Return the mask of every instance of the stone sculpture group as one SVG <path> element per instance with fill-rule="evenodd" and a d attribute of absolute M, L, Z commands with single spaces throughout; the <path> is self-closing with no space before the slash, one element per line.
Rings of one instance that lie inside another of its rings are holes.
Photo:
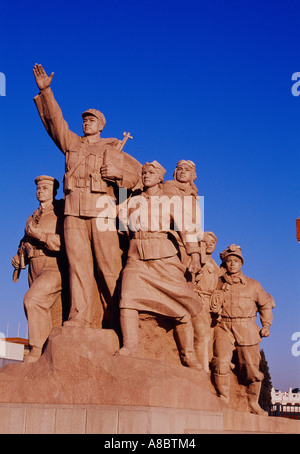
<path fill-rule="evenodd" d="M 19 271 L 28 265 L 29 288 L 24 298 L 25 313 L 28 319 L 30 352 L 26 359 L 29 363 L 38 361 L 42 354 L 44 345 L 52 329 L 51 309 L 59 296 L 64 310 L 63 326 L 90 327 L 92 323 L 95 288 L 96 281 L 102 307 L 101 327 L 115 330 L 121 340 L 121 348 L 115 352 L 116 356 L 135 357 L 139 355 L 139 335 L 140 313 L 147 313 L 172 320 L 182 365 L 212 374 L 212 380 L 220 398 L 229 404 L 230 378 L 233 352 L 237 354 L 239 375 L 246 385 L 250 411 L 257 414 L 266 414 L 257 404 L 263 375 L 259 370 L 260 358 L 259 344 L 262 337 L 269 336 L 274 300 L 256 280 L 246 277 L 241 270 L 244 260 L 240 247 L 233 243 L 220 254 L 221 262 L 219 267 L 211 256 L 217 244 L 217 237 L 213 232 L 201 230 L 201 217 L 196 184 L 196 167 L 193 161 L 183 159 L 177 163 L 172 180 L 164 182 L 165 168 L 157 161 L 141 164 L 122 150 L 130 134 L 126 132 L 122 141 L 114 138 L 104 139 L 99 136 L 107 121 L 99 110 L 89 109 L 83 112 L 83 137 L 71 132 L 50 87 L 53 75 L 48 76 L 41 65 L 35 64 L 34 75 L 40 92 L 34 99 L 41 119 L 48 134 L 65 156 L 64 200 L 54 199 L 60 182 L 48 175 L 38 176 L 35 180 L 39 208 L 27 219 L 24 236 L 12 261 L 14 269 L 14 282 L 18 280 Z M 262 329 L 255 323 L 259 313 Z"/>

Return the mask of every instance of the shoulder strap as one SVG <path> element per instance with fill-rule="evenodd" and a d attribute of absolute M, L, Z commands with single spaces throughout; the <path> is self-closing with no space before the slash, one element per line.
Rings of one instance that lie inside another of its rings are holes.
<path fill-rule="evenodd" d="M 86 147 L 86 143 L 82 141 L 79 150 L 79 152 L 82 151 L 82 153 L 77 160 L 74 165 L 67 173 L 68 173 L 68 177 L 70 177 L 84 160 L 89 154 L 89 153 Z"/>

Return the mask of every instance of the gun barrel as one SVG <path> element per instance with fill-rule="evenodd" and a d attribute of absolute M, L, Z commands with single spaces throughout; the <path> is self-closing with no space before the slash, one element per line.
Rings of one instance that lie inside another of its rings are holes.
<path fill-rule="evenodd" d="M 25 260 L 24 252 L 20 253 L 19 257 L 20 259 L 20 269 L 26 269 Z"/>
<path fill-rule="evenodd" d="M 119 147 L 119 151 L 122 151 L 128 139 L 133 139 L 133 137 L 129 134 L 131 133 L 128 133 L 124 132 L 123 135 L 124 137 L 122 141 L 120 142 Z"/>
<path fill-rule="evenodd" d="M 21 269 L 19 268 L 17 269 L 15 269 L 13 273 L 13 282 L 16 282 L 14 283 L 18 282 L 20 274 Z"/>

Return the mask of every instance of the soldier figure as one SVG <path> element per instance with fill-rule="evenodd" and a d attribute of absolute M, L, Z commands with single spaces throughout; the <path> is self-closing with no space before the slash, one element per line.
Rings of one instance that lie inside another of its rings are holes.
<path fill-rule="evenodd" d="M 30 352 L 26 361 L 33 362 L 38 360 L 41 355 L 43 346 L 52 329 L 51 308 L 61 295 L 62 287 L 62 282 L 64 275 L 66 258 L 63 251 L 63 222 L 64 200 L 54 200 L 59 185 L 58 181 L 52 177 L 43 175 L 36 178 L 35 182 L 37 186 L 36 195 L 39 202 L 39 208 L 28 218 L 25 229 L 25 235 L 21 241 L 18 252 L 12 259 L 12 264 L 15 268 L 14 279 L 16 283 L 21 268 L 25 268 L 25 265 L 29 263 L 28 276 L 29 288 L 24 297 L 25 312 L 28 320 Z"/>
<path fill-rule="evenodd" d="M 89 109 L 82 114 L 84 138 L 79 136 L 70 130 L 54 97 L 50 85 L 53 77 L 53 73 L 48 77 L 41 65 L 35 65 L 34 74 L 40 93 L 34 99 L 42 121 L 49 135 L 65 156 L 66 172 L 64 176 L 65 214 L 64 235 L 69 265 L 71 306 L 69 320 L 65 323 L 71 326 L 90 326 L 93 320 L 93 310 L 95 271 L 104 313 L 108 320 L 108 327 L 114 327 L 114 322 L 118 316 L 114 312 L 118 306 L 115 298 L 117 283 L 122 267 L 122 251 L 120 246 L 118 233 L 116 229 L 105 228 L 105 223 L 100 225 L 97 221 L 109 218 L 115 220 L 118 188 L 132 189 L 139 183 L 141 166 L 136 160 L 121 150 L 123 144 L 116 138 L 102 139 L 100 134 L 106 122 L 103 114 L 96 109 Z M 111 209 L 106 209 L 109 204 Z"/>
<path fill-rule="evenodd" d="M 272 322 L 272 310 L 275 305 L 273 298 L 262 287 L 259 282 L 244 275 L 241 270 L 244 261 L 240 246 L 233 244 L 220 254 L 222 265 L 226 271 L 219 279 L 217 287 L 211 298 L 211 311 L 219 316 L 219 321 L 215 328 L 212 365 L 215 385 L 220 397 L 228 403 L 230 387 L 230 371 L 233 352 L 236 349 L 239 366 L 239 374 L 247 386 L 248 403 L 251 413 L 266 414 L 258 404 L 258 400 L 262 381 L 264 376 L 259 369 L 261 359 L 259 345 L 262 337 L 268 337 L 270 333 L 269 329 Z M 257 312 L 259 313 L 262 329 L 257 326 L 256 321 Z"/>
<path fill-rule="evenodd" d="M 217 236 L 212 232 L 206 231 L 201 243 L 205 245 L 205 262 L 195 277 L 195 290 L 198 294 L 203 304 L 203 308 L 200 314 L 194 319 L 195 341 L 195 351 L 197 358 L 205 371 L 209 373 L 209 365 L 212 355 L 212 345 L 214 325 L 214 320 L 211 315 L 210 310 L 210 300 L 213 292 L 217 286 L 219 278 L 222 274 L 221 268 L 216 263 L 211 256 L 215 249 L 217 242 Z"/>
<path fill-rule="evenodd" d="M 177 164 L 173 175 L 174 179 L 165 182 L 163 188 L 166 193 L 171 196 L 174 195 L 186 196 L 190 195 L 197 198 L 198 192 L 196 185 L 194 183 L 197 177 L 196 172 L 196 167 L 193 161 L 189 160 L 180 160 Z"/>
<path fill-rule="evenodd" d="M 181 159 L 177 164 L 173 174 L 174 179 L 165 181 L 163 185 L 163 192 L 169 197 L 179 197 L 182 201 L 182 214 L 183 224 L 190 222 L 197 226 L 196 228 L 196 232 L 200 246 L 204 250 L 200 240 L 203 238 L 203 232 L 201 228 L 201 215 L 199 203 L 198 189 L 194 183 L 197 177 L 196 172 L 196 167 L 194 161 Z M 190 259 L 186 252 L 185 248 L 177 232 L 172 232 L 177 241 L 182 263 L 187 267 L 189 266 Z"/>
<path fill-rule="evenodd" d="M 200 369 L 194 353 L 194 335 L 192 319 L 201 309 L 201 302 L 194 291 L 192 283 L 187 283 L 184 274 L 185 269 L 178 256 L 178 251 L 169 237 L 168 233 L 171 220 L 170 210 L 164 209 L 160 211 L 156 205 L 160 199 L 167 199 L 161 187 L 164 176 L 166 170 L 156 161 L 144 164 L 142 174 L 144 190 L 140 196 L 132 197 L 128 205 L 129 226 L 132 233 L 126 266 L 123 271 L 122 278 L 120 306 L 123 341 L 123 346 L 116 355 L 135 356 L 138 352 L 138 340 L 139 312 L 149 312 L 172 318 L 175 323 L 175 332 L 178 340 L 181 361 L 184 366 Z M 180 231 L 181 238 L 191 259 L 190 269 L 194 274 L 200 269 L 199 246 L 197 242 L 193 243 L 188 240 L 188 232 Z"/>

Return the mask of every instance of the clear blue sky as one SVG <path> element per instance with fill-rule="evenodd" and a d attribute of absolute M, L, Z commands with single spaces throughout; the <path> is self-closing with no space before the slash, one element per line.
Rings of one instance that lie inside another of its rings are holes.
<path fill-rule="evenodd" d="M 27 288 L 27 273 L 23 273 L 18 284 L 13 284 L 11 261 L 23 232 L 27 217 L 36 207 L 34 178 L 41 174 L 49 174 L 61 181 L 64 170 L 64 158 L 45 132 L 32 99 L 38 92 L 32 72 L 35 62 L 42 63 L 48 73 L 55 72 L 52 88 L 71 129 L 81 134 L 81 112 L 91 106 L 103 111 L 108 121 L 102 137 L 122 137 L 123 131 L 130 131 L 134 139 L 126 144 L 126 150 L 142 163 L 156 159 L 167 169 L 166 179 L 170 179 L 178 159 L 191 159 L 197 164 L 197 182 L 199 193 L 205 197 L 205 229 L 214 231 L 219 238 L 214 258 L 219 264 L 219 252 L 232 243 L 240 244 L 245 258 L 243 273 L 260 281 L 264 288 L 273 295 L 276 303 L 271 336 L 261 342 L 269 364 L 273 385 L 282 390 L 300 386 L 300 356 L 294 357 L 291 352 L 293 333 L 300 332 L 300 245 L 296 242 L 295 221 L 300 214 L 299 154 L 300 150 L 300 98 L 292 95 L 292 74 L 300 70 L 299 25 L 300 7 L 297 1 L 224 1 L 178 0 L 90 1 L 12 2 L 4 0 L 0 5 L 0 37 L 1 41 L 0 70 L 6 77 L 6 97 L 0 97 L 1 202 L 0 331 L 13 335 L 26 336 L 26 320 L 23 313 L 23 296 Z"/>

